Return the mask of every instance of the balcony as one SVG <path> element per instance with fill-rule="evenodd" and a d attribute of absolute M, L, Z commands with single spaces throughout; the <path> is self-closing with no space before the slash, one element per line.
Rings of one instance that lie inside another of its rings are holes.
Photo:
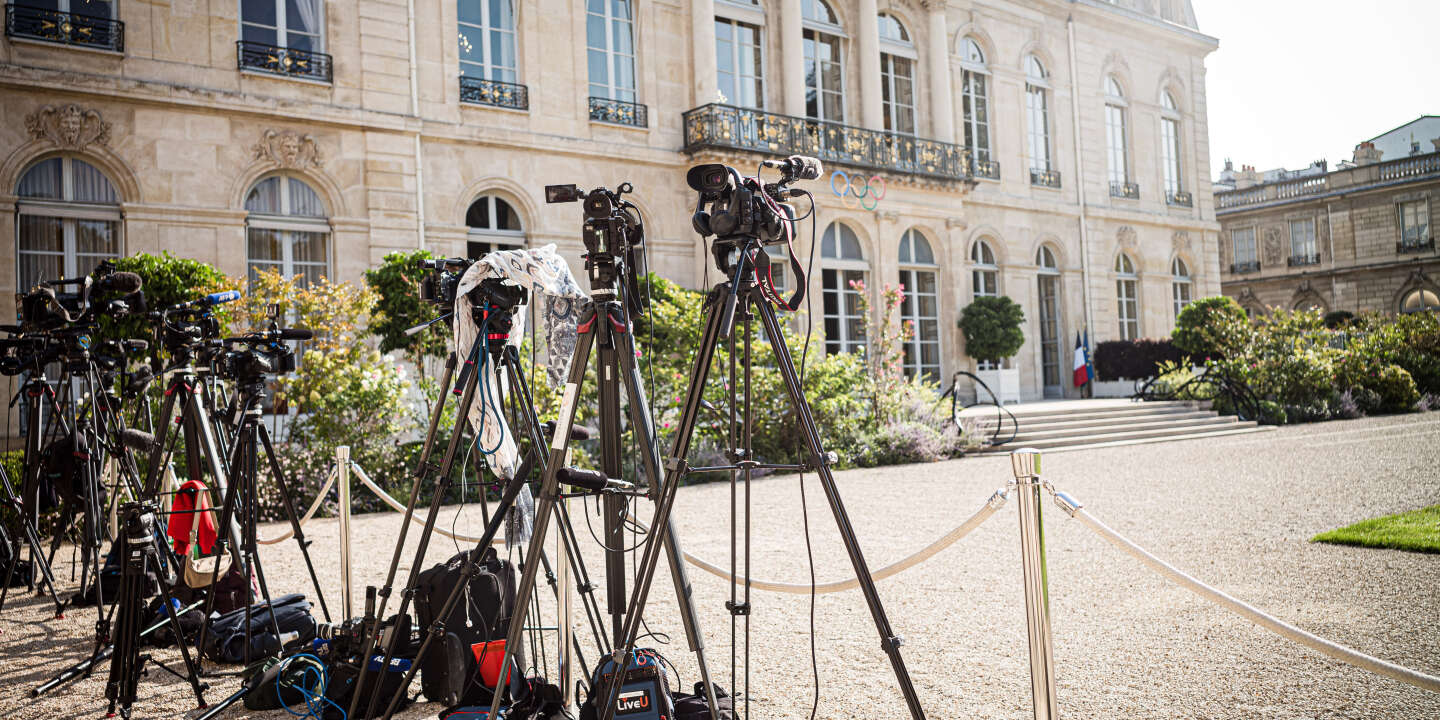
<path fill-rule="evenodd" d="M 999 161 L 974 159 L 973 164 L 973 174 L 975 178 L 997 181 L 1001 180 L 1001 170 Z"/>
<path fill-rule="evenodd" d="M 308 79 L 329 83 L 332 79 L 332 58 L 328 54 L 296 49 L 291 49 L 257 42 L 241 40 L 237 42 L 237 62 L 240 69 L 249 70 L 289 77 Z"/>
<path fill-rule="evenodd" d="M 1062 188 L 1061 175 L 1058 171 L 1034 169 L 1030 169 L 1030 183 L 1035 186 L 1057 189 Z"/>
<path fill-rule="evenodd" d="M 117 52 L 124 52 L 124 22 L 107 18 L 76 13 L 63 12 L 35 7 L 6 4 L 5 33 L 7 37 L 23 39 Z"/>
<path fill-rule="evenodd" d="M 1191 208 L 1193 207 L 1193 197 L 1191 193 L 1186 191 L 1175 191 L 1165 193 L 1168 206 Z"/>
<path fill-rule="evenodd" d="M 1140 200 L 1140 189 L 1138 184 L 1129 182 L 1110 182 L 1110 194 L 1112 197 L 1137 200 Z"/>
<path fill-rule="evenodd" d="M 625 125 L 642 128 L 648 128 L 648 109 L 646 105 L 630 102 L 592 96 L 589 99 L 589 120 L 597 122 L 604 122 Z"/>
<path fill-rule="evenodd" d="M 1434 237 L 1424 237 L 1419 233 L 1407 232 L 1406 237 L 1396 244 L 1396 252 L 1400 254 L 1422 253 L 1432 251 L 1435 249 Z M 1423 230 L 1427 228 L 1417 228 L 1417 230 Z"/>
<path fill-rule="evenodd" d="M 1258 260 L 1233 263 L 1230 266 L 1230 274 L 1242 274 L 1258 272 L 1262 268 Z"/>
<path fill-rule="evenodd" d="M 944 180 L 970 181 L 972 172 L 969 150 L 960 146 L 906 135 L 866 129 L 720 104 L 709 104 L 684 112 L 685 152 L 692 154 L 704 150 L 738 150 L 770 155 L 802 154 L 817 157 L 825 163 L 871 171 L 889 171 Z"/>
<path fill-rule="evenodd" d="M 1218 214 L 1238 212 L 1253 206 L 1281 203 L 1299 202 L 1339 192 L 1354 192 L 1381 185 L 1387 185 L 1440 176 L 1440 153 L 1431 153 L 1382 162 L 1344 168 L 1324 174 L 1274 181 L 1236 190 L 1215 192 Z"/>
<path fill-rule="evenodd" d="M 1289 257 L 1287 262 L 1289 267 L 1299 267 L 1319 264 L 1321 260 L 1319 253 L 1312 253 L 1310 254 L 1293 254 Z"/>
<path fill-rule="evenodd" d="M 479 78 L 461 76 L 459 80 L 460 94 L 460 101 L 467 104 L 486 105 L 525 111 L 528 110 L 528 89 L 527 85 Z"/>

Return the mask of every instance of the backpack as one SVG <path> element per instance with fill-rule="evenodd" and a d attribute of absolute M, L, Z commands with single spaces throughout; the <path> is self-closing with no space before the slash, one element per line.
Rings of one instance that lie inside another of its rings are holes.
<path fill-rule="evenodd" d="M 311 605 L 302 594 L 289 594 L 276 599 L 270 604 L 262 603 L 251 606 L 249 659 L 254 660 L 279 653 L 285 645 L 295 641 L 309 641 L 316 636 L 316 622 L 311 615 Z M 244 662 L 247 655 L 245 644 L 245 607 L 217 616 L 210 620 L 202 653 L 213 660 L 232 663 Z M 271 619 L 272 613 L 281 636 L 275 637 Z"/>
<path fill-rule="evenodd" d="M 616 717 L 626 720 L 675 720 L 676 712 L 664 666 L 665 662 L 657 652 L 651 649 L 637 649 L 625 673 L 617 700 Z M 591 678 L 589 695 L 580 707 L 580 720 L 596 720 L 599 716 L 597 705 L 603 702 L 616 671 L 612 659 L 607 655 L 601 661 Z"/>
<path fill-rule="evenodd" d="M 119 592 L 123 569 L 121 565 L 124 541 L 114 541 L 111 545 L 101 568 L 92 581 L 79 592 L 72 596 L 70 604 L 79 607 L 94 606 L 98 600 L 97 587 L 107 604 L 113 603 Z M 142 597 L 149 597 L 155 594 L 155 590 L 158 585 L 158 578 L 152 565 L 146 568 L 145 579 L 142 583 Z"/>
<path fill-rule="evenodd" d="M 428 628 L 435 622 L 440 609 L 454 588 L 462 583 L 465 562 L 477 561 L 480 569 L 461 592 L 460 598 L 444 621 L 446 634 L 438 638 L 428 651 L 421 667 L 421 688 L 426 698 L 450 706 L 470 700 L 488 700 L 494 686 L 488 688 L 478 679 L 479 659 L 495 651 L 495 646 L 486 644 L 505 637 L 516 604 L 515 591 L 516 580 L 514 566 L 499 558 L 495 548 L 487 548 L 481 554 L 472 549 L 456 554 L 448 560 L 423 572 L 417 577 L 416 614 L 419 627 Z M 523 644 L 515 651 L 523 654 Z"/>
<path fill-rule="evenodd" d="M 347 662 L 332 662 L 330 666 L 330 679 L 324 694 L 333 704 L 327 702 L 323 715 L 324 720 L 356 720 L 383 715 L 392 699 L 401 691 L 401 682 L 412 665 L 419 644 L 415 640 L 408 616 L 395 615 L 382 626 L 392 626 L 402 639 L 397 639 L 395 653 L 390 665 L 381 670 L 384 653 L 380 651 L 369 656 L 364 689 L 365 696 L 356 705 L 355 715 L 347 717 L 345 713 L 350 705 L 359 671 L 359 667 Z M 397 705 L 397 711 L 405 709 L 414 700 L 406 693 Z M 377 697 L 375 716 L 366 715 L 372 699 Z"/>
<path fill-rule="evenodd" d="M 710 720 L 709 709 L 704 693 L 703 682 L 696 682 L 694 694 L 676 693 L 674 700 L 675 714 L 676 720 Z M 736 720 L 733 698 L 726 693 L 720 686 L 712 684 L 716 697 L 718 720 Z"/>

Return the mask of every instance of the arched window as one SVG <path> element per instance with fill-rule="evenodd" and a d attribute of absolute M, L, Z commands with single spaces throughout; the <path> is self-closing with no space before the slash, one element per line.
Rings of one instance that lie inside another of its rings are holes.
<path fill-rule="evenodd" d="M 467 257 L 477 259 L 497 249 L 510 249 L 525 246 L 525 234 L 518 214 L 508 202 L 493 195 L 482 195 L 471 204 L 466 213 L 467 237 Z"/>
<path fill-rule="evenodd" d="M 962 118 L 965 146 L 970 148 L 975 162 L 989 162 L 991 158 L 991 146 L 989 132 L 988 93 L 989 72 L 984 53 L 977 41 L 967 36 L 961 42 L 962 88 Z"/>
<path fill-rule="evenodd" d="M 1177 195 L 1184 191 L 1180 141 L 1180 113 L 1174 98 L 1169 91 L 1162 91 L 1161 133 L 1162 137 L 1162 161 L 1167 202 L 1174 205 L 1177 200 Z"/>
<path fill-rule="evenodd" d="M 461 76 L 512 83 L 517 82 L 516 26 L 514 0 L 460 0 L 457 4 L 459 34 L 459 63 Z"/>
<path fill-rule="evenodd" d="M 101 260 L 120 256 L 123 249 L 118 196 L 110 180 L 98 169 L 78 157 L 56 156 L 38 161 L 25 170 L 16 189 L 19 199 L 17 211 L 17 290 L 24 293 L 40 281 L 88 275 Z"/>
<path fill-rule="evenodd" d="M 1177 320 L 1182 309 L 1192 301 L 1192 280 L 1188 266 L 1183 259 L 1176 257 L 1172 263 L 1172 296 L 1175 316 Z"/>
<path fill-rule="evenodd" d="M 904 368 L 907 376 L 921 375 L 931 380 L 938 380 L 940 375 L 940 347 L 938 305 L 938 267 L 930 244 L 921 233 L 912 228 L 902 235 L 898 254 L 900 283 L 905 294 L 901 309 L 901 320 L 912 328 L 912 335 L 905 343 Z"/>
<path fill-rule="evenodd" d="M 247 251 L 248 273 L 252 281 L 259 270 L 273 270 L 288 278 L 298 276 L 302 286 L 316 282 L 329 273 L 330 228 L 325 206 L 316 192 L 302 180 L 292 176 L 274 175 L 258 181 L 246 195 L 245 208 L 249 213 L 247 220 Z"/>
<path fill-rule="evenodd" d="M 1049 74 L 1041 61 L 1033 54 L 1026 57 L 1026 82 L 1028 126 L 1028 153 L 1031 170 L 1037 173 L 1048 173 L 1053 170 L 1051 151 L 1050 126 L 1048 111 L 1048 95 L 1050 87 Z M 1037 177 L 1032 175 L 1032 184 L 1050 184 L 1037 182 Z"/>
<path fill-rule="evenodd" d="M 1060 273 L 1057 260 L 1054 253 L 1048 245 L 1042 245 L 1037 251 L 1036 258 L 1037 272 L 1044 274 L 1055 275 Z"/>
<path fill-rule="evenodd" d="M 1140 338 L 1140 325 L 1138 309 L 1138 278 L 1134 262 L 1127 254 L 1122 253 L 1116 257 L 1114 268 L 1116 276 L 1117 310 L 1120 340 L 1134 340 Z"/>
<path fill-rule="evenodd" d="M 1434 290 L 1420 288 L 1407 293 L 1401 302 L 1400 311 L 1404 313 L 1411 313 L 1425 311 L 1435 311 L 1440 310 L 1440 298 Z"/>
<path fill-rule="evenodd" d="M 975 241 L 971 250 L 970 257 L 972 264 L 972 298 L 999 296 L 999 270 L 993 249 L 988 238 L 982 238 Z"/>
<path fill-rule="evenodd" d="M 823 311 L 827 353 L 850 352 L 863 352 L 866 344 L 866 320 L 861 311 L 861 295 L 857 283 L 863 284 L 868 266 L 865 262 L 858 238 L 850 227 L 833 221 L 825 230 L 822 239 L 821 265 L 822 269 Z"/>
<path fill-rule="evenodd" d="M 587 47 L 590 96 L 598 98 L 636 103 L 637 93 L 632 9 L 629 0 L 587 0 Z"/>
<path fill-rule="evenodd" d="M 839 20 L 835 13 L 824 0 L 802 0 L 803 30 L 803 53 L 805 60 L 806 100 L 806 115 L 810 118 L 833 122 L 844 122 L 844 72 Z"/>
<path fill-rule="evenodd" d="M 882 47 L 881 58 L 882 101 L 885 129 L 894 133 L 914 134 L 916 130 L 915 115 L 914 71 L 916 50 L 906 29 L 899 19 L 889 13 L 880 13 L 878 17 L 880 42 Z"/>
<path fill-rule="evenodd" d="M 715 27 L 718 89 L 722 103 L 748 108 L 762 109 L 765 103 L 764 88 L 764 45 L 761 26 L 756 24 L 728 17 L 715 17 Z"/>
<path fill-rule="evenodd" d="M 1124 196 L 1124 186 L 1130 182 L 1128 170 L 1129 155 L 1128 150 L 1127 115 L 1128 102 L 1121 86 L 1113 75 L 1108 75 L 1105 82 L 1106 124 L 1108 171 L 1112 195 Z"/>

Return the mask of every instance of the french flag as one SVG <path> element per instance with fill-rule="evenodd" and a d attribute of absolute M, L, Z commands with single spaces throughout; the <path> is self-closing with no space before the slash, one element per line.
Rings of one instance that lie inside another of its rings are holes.
<path fill-rule="evenodd" d="M 1090 381 L 1090 375 L 1089 366 L 1087 360 L 1087 351 L 1079 333 L 1077 332 L 1073 364 L 1073 382 L 1075 387 L 1079 388 L 1084 386 Z"/>

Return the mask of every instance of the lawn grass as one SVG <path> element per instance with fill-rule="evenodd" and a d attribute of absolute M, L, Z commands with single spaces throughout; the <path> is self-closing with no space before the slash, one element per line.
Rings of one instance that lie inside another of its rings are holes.
<path fill-rule="evenodd" d="M 1343 528 L 1316 535 L 1311 541 L 1318 542 L 1433 553 L 1440 553 L 1440 504 L 1413 511 L 1365 520 Z"/>

